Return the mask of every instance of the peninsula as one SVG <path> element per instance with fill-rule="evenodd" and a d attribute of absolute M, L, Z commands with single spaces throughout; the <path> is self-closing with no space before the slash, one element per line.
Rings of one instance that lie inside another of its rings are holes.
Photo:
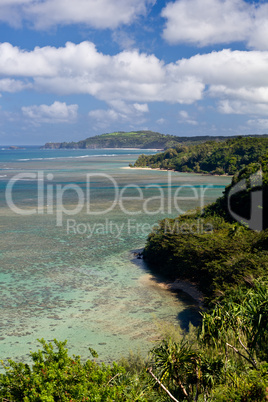
<path fill-rule="evenodd" d="M 136 131 L 126 132 L 120 131 L 111 133 L 107 133 L 87 138 L 77 142 L 49 142 L 40 148 L 43 149 L 89 149 L 112 148 L 124 148 L 151 149 L 163 150 L 168 148 L 175 147 L 180 144 L 199 144 L 209 140 L 222 141 L 228 138 L 223 136 L 214 137 L 208 136 L 200 136 L 188 137 L 165 134 L 147 130 L 145 131 Z"/>

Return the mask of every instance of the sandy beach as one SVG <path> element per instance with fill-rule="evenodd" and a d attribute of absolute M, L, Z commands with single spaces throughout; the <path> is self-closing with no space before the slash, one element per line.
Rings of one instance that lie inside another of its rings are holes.
<path fill-rule="evenodd" d="M 153 275 L 149 274 L 145 274 L 147 275 L 143 275 L 140 279 L 140 282 L 142 282 L 149 286 L 157 287 L 173 291 L 178 291 L 178 290 L 182 291 L 190 296 L 198 303 L 199 307 L 202 307 L 204 298 L 202 292 L 200 292 L 197 288 L 196 284 L 186 280 L 180 280 L 178 279 L 173 282 L 160 282 L 156 280 Z"/>
<path fill-rule="evenodd" d="M 163 149 L 158 149 L 152 148 L 154 149 L 148 148 L 149 149 L 144 148 L 146 149 L 136 148 L 125 148 L 119 147 L 117 148 L 102 148 L 100 149 L 109 150 L 132 150 L 147 151 L 151 151 L 160 152 L 165 150 Z"/>
<path fill-rule="evenodd" d="M 129 169 L 134 170 L 132 169 L 142 170 L 167 171 L 171 172 L 184 173 L 188 173 L 201 175 L 206 176 L 226 177 L 233 177 L 233 175 L 223 174 L 222 175 L 209 173 L 189 172 L 183 172 L 171 169 L 152 168 L 146 167 L 135 167 L 125 166 L 127 167 L 122 167 L 119 169 Z"/>
<path fill-rule="evenodd" d="M 150 170 L 157 171 L 155 170 L 162 171 L 168 171 L 175 172 L 175 170 L 171 170 L 170 168 L 170 170 L 166 169 L 155 168 L 143 167 L 133 167 L 125 166 L 127 167 L 122 167 L 119 169 L 124 169 L 139 170 Z"/>

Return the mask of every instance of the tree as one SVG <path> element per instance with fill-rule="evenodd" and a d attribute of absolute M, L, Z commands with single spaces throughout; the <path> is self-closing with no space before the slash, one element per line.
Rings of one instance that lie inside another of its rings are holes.
<path fill-rule="evenodd" d="M 54 340 L 54 344 L 45 342 L 42 338 L 40 342 L 44 348 L 37 352 L 31 353 L 33 364 L 31 368 L 28 364 L 19 363 L 9 360 L 9 365 L 4 367 L 6 371 L 4 374 L 0 374 L 0 396 L 6 400 L 14 402 L 53 402 L 58 401 L 65 402 L 78 401 L 76 402 L 89 401 L 95 402 L 122 401 L 136 401 L 145 402 L 149 400 L 144 396 L 144 390 L 138 385 L 133 384 L 138 381 L 126 375 L 124 368 L 115 363 L 111 366 L 103 365 L 99 365 L 93 360 L 88 360 L 84 363 L 82 363 L 79 356 L 69 356 L 66 346 L 66 341 L 62 342 Z M 97 358 L 97 354 L 92 348 L 89 349 L 93 358 Z"/>
<path fill-rule="evenodd" d="M 202 394 L 206 396 L 221 377 L 222 370 L 224 365 L 220 357 L 210 357 L 201 350 L 195 350 L 191 344 L 185 339 L 179 342 L 175 342 L 170 339 L 164 341 L 152 350 L 154 362 L 154 367 L 159 377 L 160 382 L 164 384 L 173 395 L 180 400 L 197 401 L 200 394 Z"/>
<path fill-rule="evenodd" d="M 211 313 L 203 313 L 202 329 L 200 337 L 205 344 L 216 347 L 222 347 L 226 350 L 230 348 L 253 367 L 257 370 L 258 366 L 256 358 L 260 358 L 268 362 L 268 349 L 267 345 L 268 337 L 268 282 L 265 280 L 255 280 L 252 287 L 248 290 L 239 294 L 239 300 L 234 300 L 234 295 L 231 294 L 222 304 L 218 303 Z"/>

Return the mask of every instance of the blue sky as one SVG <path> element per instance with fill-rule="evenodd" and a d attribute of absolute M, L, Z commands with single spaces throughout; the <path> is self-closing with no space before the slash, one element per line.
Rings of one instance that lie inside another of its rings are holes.
<path fill-rule="evenodd" d="M 0 144 L 42 144 L 49 141 L 75 141 L 99 134 L 120 130 L 125 131 L 145 129 L 182 136 L 205 135 L 229 135 L 257 133 L 268 133 L 268 1 L 232 0 L 69 0 L 0 0 Z"/>

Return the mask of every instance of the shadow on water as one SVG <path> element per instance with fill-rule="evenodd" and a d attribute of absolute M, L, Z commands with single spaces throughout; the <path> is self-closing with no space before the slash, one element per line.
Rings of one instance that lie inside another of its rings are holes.
<path fill-rule="evenodd" d="M 186 292 L 180 289 L 169 289 L 170 292 L 175 295 L 179 302 L 184 304 L 185 308 L 177 314 L 177 319 L 181 328 L 186 331 L 189 331 L 189 327 L 190 323 L 195 326 L 198 326 L 201 322 L 202 318 L 200 312 L 201 312 L 200 303 L 196 300 L 190 295 Z M 140 267 L 146 274 L 150 274 L 151 280 L 157 284 L 162 285 L 167 285 L 167 289 L 170 283 L 167 279 L 160 275 L 153 272 L 152 268 L 142 259 L 142 254 L 143 249 L 137 249 L 135 250 L 131 250 L 133 257 L 131 260 L 131 262 Z"/>
<path fill-rule="evenodd" d="M 181 328 L 186 331 L 189 331 L 189 325 L 190 323 L 195 326 L 197 326 L 201 323 L 201 319 L 200 308 L 199 303 L 195 300 L 189 295 L 185 292 L 181 290 L 175 290 L 177 291 L 172 291 L 172 293 L 176 293 L 176 297 L 177 297 L 179 301 L 185 303 L 185 307 L 182 311 L 178 313 L 177 318 L 179 322 Z"/>

